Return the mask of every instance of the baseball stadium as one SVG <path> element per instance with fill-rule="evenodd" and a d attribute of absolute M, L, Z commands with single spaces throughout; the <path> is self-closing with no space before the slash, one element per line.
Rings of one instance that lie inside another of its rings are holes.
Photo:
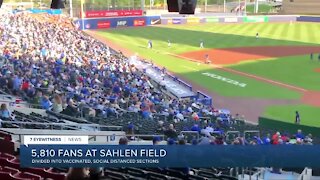
<path fill-rule="evenodd" d="M 320 0 L 51 0 L 11 1 L 0 0 L 0 147 L 0 179 L 54 179 L 119 179 L 158 179 L 223 180 L 248 179 L 267 180 L 320 180 L 319 157 L 308 158 L 316 152 L 310 152 L 310 156 L 278 164 L 264 156 L 264 162 L 251 165 L 227 164 L 228 160 L 216 160 L 217 165 L 208 167 L 202 162 L 184 160 L 185 166 L 168 167 L 170 163 L 160 166 L 123 164 L 112 166 L 102 162 L 73 164 L 68 161 L 52 161 L 46 165 L 44 155 L 53 157 L 54 146 L 65 145 L 130 145 L 135 146 L 146 145 L 167 145 L 171 147 L 211 145 L 216 149 L 219 145 L 249 147 L 255 146 L 267 149 L 271 147 L 316 147 L 320 142 L 320 67 Z M 32 145 L 53 150 L 38 151 L 29 150 Z M 70 150 L 73 146 L 60 146 Z M 277 155 L 279 161 L 285 156 Z"/>

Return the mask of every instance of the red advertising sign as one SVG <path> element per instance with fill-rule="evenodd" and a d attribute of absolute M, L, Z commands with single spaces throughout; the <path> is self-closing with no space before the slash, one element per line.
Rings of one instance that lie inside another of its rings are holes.
<path fill-rule="evenodd" d="M 111 24 L 110 21 L 98 21 L 97 24 L 97 28 L 100 29 L 106 28 L 110 28 Z"/>
<path fill-rule="evenodd" d="M 109 10 L 111 11 L 105 10 L 101 10 L 99 11 L 86 11 L 85 14 L 85 18 L 91 18 L 108 17 L 115 17 L 132 16 L 141 16 L 143 15 L 143 11 L 141 10 Z"/>
<path fill-rule="evenodd" d="M 135 19 L 134 22 L 134 26 L 145 26 L 145 19 Z"/>

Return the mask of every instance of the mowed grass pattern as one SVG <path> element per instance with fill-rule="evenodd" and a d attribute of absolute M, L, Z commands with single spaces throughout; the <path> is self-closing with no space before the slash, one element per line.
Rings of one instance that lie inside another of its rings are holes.
<path fill-rule="evenodd" d="M 168 51 L 172 53 L 179 53 L 197 50 L 199 50 L 199 44 L 202 39 L 204 42 L 205 48 L 227 48 L 234 47 L 257 46 L 267 46 L 290 45 L 317 45 L 317 39 L 320 39 L 320 24 L 314 23 L 263 23 L 250 23 L 246 24 L 218 24 L 196 25 L 172 25 L 161 27 L 152 27 L 132 28 L 111 30 L 102 32 L 98 32 L 114 40 L 120 44 L 130 44 L 130 45 L 146 47 L 149 39 L 153 41 L 154 48 L 158 50 Z M 172 48 L 168 49 L 167 44 L 167 40 L 172 41 Z M 260 34 L 260 39 L 256 40 L 255 36 L 257 32 Z"/>
<path fill-rule="evenodd" d="M 253 74 L 270 79 L 279 81 L 288 84 L 304 88 L 308 90 L 320 91 L 320 73 L 315 71 L 320 67 L 320 62 L 318 59 L 318 54 L 314 54 L 313 60 L 310 59 L 310 55 L 297 56 L 293 56 L 281 58 L 277 58 L 273 60 L 260 61 L 256 62 L 243 63 L 238 65 L 230 66 L 233 69 Z"/>

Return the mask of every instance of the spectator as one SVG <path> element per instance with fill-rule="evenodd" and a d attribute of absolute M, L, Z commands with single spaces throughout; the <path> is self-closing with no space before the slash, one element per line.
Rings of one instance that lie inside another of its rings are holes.
<path fill-rule="evenodd" d="M 159 145 L 159 144 L 161 141 L 160 137 L 156 136 L 153 138 L 153 145 Z"/>
<path fill-rule="evenodd" d="M 119 145 L 128 145 L 128 139 L 125 137 L 123 137 L 119 139 Z"/>
<path fill-rule="evenodd" d="M 53 112 L 58 113 L 62 112 L 63 110 L 62 100 L 60 96 L 57 94 L 54 96 L 53 102 L 52 109 Z"/>
<path fill-rule="evenodd" d="M 277 145 L 278 144 L 278 140 L 281 138 L 280 133 L 281 132 L 276 132 L 272 137 L 272 144 Z"/>
<path fill-rule="evenodd" d="M 178 135 L 175 129 L 174 128 L 173 124 L 170 124 L 169 127 L 164 133 L 167 137 L 172 139 L 176 139 Z"/>
<path fill-rule="evenodd" d="M 208 123 L 210 124 L 206 127 L 206 131 L 209 131 L 207 132 L 212 133 L 214 131 L 213 124 L 212 123 Z"/>
<path fill-rule="evenodd" d="M 12 115 L 11 114 L 11 113 L 8 109 L 6 104 L 1 104 L 0 113 L 0 118 L 6 120 L 10 119 Z"/>
<path fill-rule="evenodd" d="M 271 143 L 270 134 L 267 134 L 265 138 L 263 140 L 263 144 L 268 145 Z"/>
<path fill-rule="evenodd" d="M 88 168 L 69 168 L 69 170 L 66 177 L 66 180 L 89 180 L 89 173 Z"/>
<path fill-rule="evenodd" d="M 199 119 L 199 117 L 197 113 L 195 112 L 193 112 L 192 116 L 193 120 L 198 121 Z"/>
<path fill-rule="evenodd" d="M 70 116 L 74 116 L 74 117 L 79 115 L 79 111 L 78 111 L 77 107 L 72 99 L 70 99 L 68 103 L 68 106 L 60 113 Z"/>
<path fill-rule="evenodd" d="M 51 109 L 52 104 L 48 97 L 49 96 L 43 96 L 40 101 L 40 104 L 43 109 L 47 110 Z"/>
<path fill-rule="evenodd" d="M 198 124 L 194 124 L 191 129 L 191 131 L 193 131 L 200 132 L 201 130 L 201 129 Z"/>
<path fill-rule="evenodd" d="M 175 145 L 176 143 L 174 139 L 170 139 L 170 137 L 167 142 L 167 145 Z"/>
<path fill-rule="evenodd" d="M 186 145 L 186 141 L 184 139 L 180 139 L 178 142 L 178 145 Z"/>
<path fill-rule="evenodd" d="M 298 129 L 300 130 L 297 130 L 297 132 L 295 136 L 297 138 L 299 138 L 303 140 L 305 137 L 303 133 L 302 134 L 302 130 Z"/>
<path fill-rule="evenodd" d="M 104 173 L 103 168 L 90 168 L 89 171 L 89 179 L 92 180 L 97 180 L 101 179 L 104 175 Z"/>

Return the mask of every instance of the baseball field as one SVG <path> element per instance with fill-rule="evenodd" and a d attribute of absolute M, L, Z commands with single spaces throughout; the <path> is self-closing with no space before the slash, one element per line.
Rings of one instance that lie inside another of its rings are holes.
<path fill-rule="evenodd" d="M 298 23 L 254 23 L 232 24 L 220 24 L 214 23 L 199 25 L 174 25 L 118 29 L 102 31 L 95 31 L 87 32 L 108 43 L 115 48 L 122 51 L 128 55 L 138 54 L 139 56 L 152 61 L 157 65 L 166 67 L 171 73 L 188 82 L 198 89 L 212 96 L 214 105 L 219 108 L 228 108 L 234 113 L 241 113 L 250 121 L 256 122 L 259 116 L 271 118 L 290 123 L 294 123 L 296 110 L 300 112 L 301 118 L 301 124 L 311 126 L 320 127 L 320 80 L 320 23 Z M 147 43 L 151 39 L 153 43 L 153 49 L 147 49 Z M 206 55 L 208 55 L 211 64 L 204 64 Z M 204 48 L 199 47 L 200 41 L 204 41 Z M 222 79 L 232 80 L 239 83 L 231 83 Z M 168 39 L 171 43 L 171 47 L 168 46 Z M 260 37 L 255 37 L 258 32 Z"/>

